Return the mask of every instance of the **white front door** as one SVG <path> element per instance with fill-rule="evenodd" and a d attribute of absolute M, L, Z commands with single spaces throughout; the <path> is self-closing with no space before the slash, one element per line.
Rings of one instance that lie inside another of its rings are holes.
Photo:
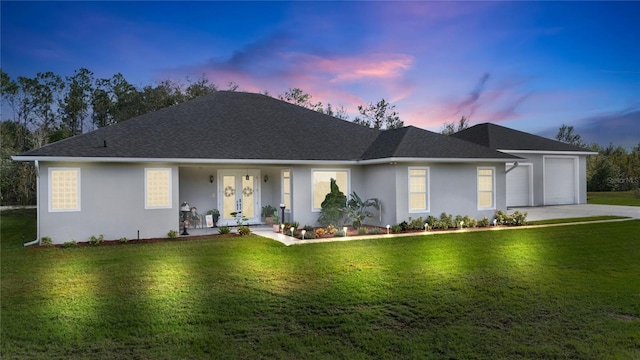
<path fill-rule="evenodd" d="M 250 224 L 260 223 L 260 198 L 259 194 L 260 186 L 260 174 L 259 170 L 219 170 L 218 175 L 218 187 L 220 216 L 219 224 L 224 225 L 233 226 L 237 225 L 236 217 L 232 213 L 240 213 L 242 217 L 248 218 L 243 224 Z"/>

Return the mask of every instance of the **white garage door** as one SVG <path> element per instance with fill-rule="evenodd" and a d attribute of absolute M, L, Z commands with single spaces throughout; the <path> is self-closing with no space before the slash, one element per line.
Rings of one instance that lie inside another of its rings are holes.
<path fill-rule="evenodd" d="M 573 204 L 577 203 L 576 198 L 576 167 L 574 158 L 545 158 L 544 187 L 544 191 L 545 205 L 550 205 Z"/>
<path fill-rule="evenodd" d="M 531 206 L 530 199 L 531 180 L 530 177 L 530 165 L 519 165 L 518 167 L 514 168 L 506 174 L 506 201 L 508 207 L 519 206 Z M 507 165 L 507 170 L 511 168 L 514 165 Z"/>

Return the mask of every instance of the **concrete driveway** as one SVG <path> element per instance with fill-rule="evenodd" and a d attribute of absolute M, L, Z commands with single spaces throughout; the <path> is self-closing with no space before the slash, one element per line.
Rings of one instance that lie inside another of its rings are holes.
<path fill-rule="evenodd" d="M 608 215 L 630 217 L 640 219 L 640 207 L 628 206 L 602 205 L 588 204 L 581 204 L 577 205 L 565 205 L 534 207 L 527 207 L 509 208 L 508 213 L 510 214 L 516 211 L 524 212 L 528 212 L 527 221 L 532 221 L 562 218 L 572 218 L 598 216 Z"/>

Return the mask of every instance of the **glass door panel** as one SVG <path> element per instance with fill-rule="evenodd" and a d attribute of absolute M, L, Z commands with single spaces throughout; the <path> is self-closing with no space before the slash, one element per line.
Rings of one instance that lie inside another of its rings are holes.
<path fill-rule="evenodd" d="M 221 211 L 221 218 L 220 225 L 228 225 L 233 226 L 237 224 L 236 219 L 231 213 L 234 212 L 242 212 L 242 215 L 248 219 L 245 223 L 255 224 L 260 222 L 260 213 L 256 209 L 260 208 L 259 199 L 260 174 L 258 170 L 220 170 L 218 176 L 221 180 L 219 184 L 219 204 Z"/>

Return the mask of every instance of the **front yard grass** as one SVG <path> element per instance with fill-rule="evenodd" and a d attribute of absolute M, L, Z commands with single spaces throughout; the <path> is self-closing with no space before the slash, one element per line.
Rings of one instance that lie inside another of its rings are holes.
<path fill-rule="evenodd" d="M 258 236 L 142 244 L 72 248 L 22 248 L 23 233 L 27 240 L 34 239 L 34 216 L 2 214 L 0 294 L 1 309 L 0 355 L 1 359 L 76 359 L 281 358 L 285 359 L 318 358 L 368 359 L 373 358 L 428 358 L 535 359 L 564 358 L 640 358 L 640 221 L 498 231 L 467 232 L 286 247 Z"/>
<path fill-rule="evenodd" d="M 629 191 L 607 192 L 587 192 L 587 203 L 590 204 L 619 205 L 630 206 L 640 206 L 640 197 L 637 197 L 634 190 Z"/>
<path fill-rule="evenodd" d="M 629 217 L 618 216 L 608 215 L 601 216 L 596 216 L 584 217 L 570 218 L 548 219 L 544 220 L 528 221 L 526 225 L 544 225 L 559 224 L 581 222 L 589 222 L 607 220 L 616 220 L 629 219 Z"/>

